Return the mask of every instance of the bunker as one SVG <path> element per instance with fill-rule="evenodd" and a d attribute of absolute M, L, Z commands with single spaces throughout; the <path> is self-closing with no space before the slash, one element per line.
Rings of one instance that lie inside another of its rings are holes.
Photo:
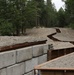
<path fill-rule="evenodd" d="M 35 70 L 37 70 L 39 74 L 40 75 L 74 75 L 74 52 L 67 55 L 63 56 L 62 56 L 58 58 L 52 60 L 42 64 L 35 67 Z"/>

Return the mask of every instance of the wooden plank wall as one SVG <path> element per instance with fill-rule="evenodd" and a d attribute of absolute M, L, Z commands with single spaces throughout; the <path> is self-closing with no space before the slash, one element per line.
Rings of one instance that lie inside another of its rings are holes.
<path fill-rule="evenodd" d="M 74 75 L 74 71 L 60 71 L 56 70 L 58 71 L 41 71 L 41 75 Z"/>
<path fill-rule="evenodd" d="M 52 50 L 48 50 L 48 52 L 47 57 L 48 61 L 55 58 L 68 54 L 74 52 L 74 48 L 69 48 L 67 49 L 60 49 Z"/>

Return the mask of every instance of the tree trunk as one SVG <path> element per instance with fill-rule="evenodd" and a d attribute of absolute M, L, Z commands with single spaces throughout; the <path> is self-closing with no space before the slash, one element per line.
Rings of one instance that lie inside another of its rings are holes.
<path fill-rule="evenodd" d="M 18 26 L 16 28 L 16 35 L 19 36 L 20 34 L 20 30 Z"/>

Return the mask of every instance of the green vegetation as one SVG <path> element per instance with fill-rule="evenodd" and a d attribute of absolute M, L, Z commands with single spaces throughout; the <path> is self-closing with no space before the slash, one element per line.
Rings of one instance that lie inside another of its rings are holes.
<path fill-rule="evenodd" d="M 59 9 L 59 11 L 56 10 L 54 5 L 51 2 L 51 0 L 47 0 L 47 4 L 44 0 L 0 0 L 0 35 L 16 35 L 25 34 L 26 27 L 27 28 L 31 28 L 36 26 L 37 27 L 41 26 L 48 27 L 64 27 L 68 26 L 74 28 L 74 0 L 63 0 L 65 3 L 65 10 L 62 8 Z"/>
<path fill-rule="evenodd" d="M 65 25 L 68 25 L 70 27 L 74 28 L 74 0 L 63 0 L 65 3 L 65 14 L 66 22 L 67 24 Z"/>

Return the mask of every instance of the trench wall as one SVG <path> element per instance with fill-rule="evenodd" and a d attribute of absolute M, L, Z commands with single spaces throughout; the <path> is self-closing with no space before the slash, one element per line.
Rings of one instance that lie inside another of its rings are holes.
<path fill-rule="evenodd" d="M 47 56 L 48 44 L 40 44 L 42 45 L 37 45 L 24 48 L 22 48 L 10 51 L 2 52 L 0 52 L 0 75 L 34 75 L 34 67 L 47 61 Z"/>

